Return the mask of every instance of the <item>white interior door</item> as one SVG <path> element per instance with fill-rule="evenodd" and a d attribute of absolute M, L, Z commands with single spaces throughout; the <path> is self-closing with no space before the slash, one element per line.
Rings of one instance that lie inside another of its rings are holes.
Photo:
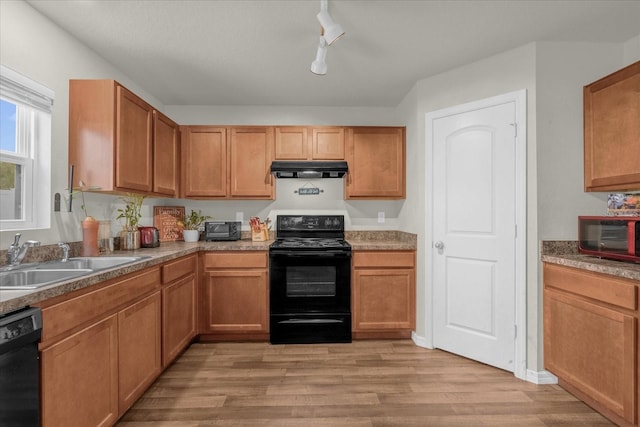
<path fill-rule="evenodd" d="M 515 102 L 506 102 L 498 105 L 482 106 L 466 111 L 438 118 L 433 121 L 433 240 L 432 263 L 434 322 L 433 343 L 436 347 L 513 372 L 515 345 L 515 272 L 516 234 L 515 189 L 516 117 Z"/>

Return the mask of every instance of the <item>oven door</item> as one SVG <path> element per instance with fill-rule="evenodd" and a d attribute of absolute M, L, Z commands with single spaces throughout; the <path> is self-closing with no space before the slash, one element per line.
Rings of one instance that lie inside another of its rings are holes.
<path fill-rule="evenodd" d="M 271 314 L 279 314 L 350 313 L 350 299 L 351 289 L 350 284 L 351 254 L 347 251 L 286 251 L 286 252 L 270 252 L 270 308 Z"/>

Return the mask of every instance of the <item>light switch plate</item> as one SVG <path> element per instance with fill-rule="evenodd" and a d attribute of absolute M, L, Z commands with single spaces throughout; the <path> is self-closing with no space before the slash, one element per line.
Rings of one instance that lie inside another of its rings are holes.
<path fill-rule="evenodd" d="M 379 213 L 378 211 L 378 223 L 385 223 L 385 213 L 384 211 L 380 211 Z"/>
<path fill-rule="evenodd" d="M 244 216 L 243 212 L 239 211 L 240 212 L 236 212 L 235 218 L 236 216 L 236 221 L 240 221 L 241 223 L 243 222 L 243 218 Z"/>

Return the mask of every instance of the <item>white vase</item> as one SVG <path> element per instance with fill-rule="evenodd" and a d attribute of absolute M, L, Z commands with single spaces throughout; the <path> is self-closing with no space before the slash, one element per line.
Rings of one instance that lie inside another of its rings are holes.
<path fill-rule="evenodd" d="M 185 242 L 197 242 L 199 239 L 199 230 L 183 230 L 183 237 Z"/>

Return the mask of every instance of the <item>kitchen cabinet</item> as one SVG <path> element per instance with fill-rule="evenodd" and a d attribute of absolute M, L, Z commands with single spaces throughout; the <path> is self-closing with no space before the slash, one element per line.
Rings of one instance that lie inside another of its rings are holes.
<path fill-rule="evenodd" d="M 201 254 L 203 269 L 200 304 L 200 329 L 201 339 L 223 340 L 228 339 L 268 339 L 269 326 L 268 291 L 268 251 L 233 251 L 231 252 L 206 252 Z"/>
<path fill-rule="evenodd" d="M 197 255 L 190 255 L 167 263 L 162 266 L 162 280 L 163 284 L 162 293 L 162 351 L 163 367 L 167 367 L 190 343 L 196 335 L 196 287 Z"/>
<path fill-rule="evenodd" d="M 160 372 L 160 268 L 152 267 L 69 295 L 42 302 L 43 333 L 40 345 L 41 355 L 41 378 L 42 426 L 79 425 L 112 425 L 146 389 Z"/>
<path fill-rule="evenodd" d="M 122 414 L 133 405 L 136 401 L 153 382 L 162 371 L 161 356 L 161 299 L 160 292 L 158 291 L 144 299 L 118 312 L 118 375 L 119 413 Z"/>
<path fill-rule="evenodd" d="M 236 127 L 229 130 L 229 141 L 230 185 L 229 194 L 230 198 L 259 199 L 274 199 L 274 188 L 270 171 L 273 147 L 273 127 Z"/>
<path fill-rule="evenodd" d="M 638 282 L 630 280 L 559 265 L 545 263 L 543 267 L 544 281 L 544 367 L 557 376 L 561 386 L 618 424 L 625 426 L 637 425 L 640 403 L 638 345 Z"/>
<path fill-rule="evenodd" d="M 275 128 L 275 160 L 345 160 L 345 129 L 342 127 L 331 126 L 323 127 L 307 127 L 286 126 Z"/>
<path fill-rule="evenodd" d="M 179 173 L 180 161 L 180 147 L 179 126 L 169 118 L 158 111 L 154 111 L 154 135 L 153 158 L 153 193 L 173 197 L 178 197 L 180 177 Z"/>
<path fill-rule="evenodd" d="M 640 189 L 640 109 L 640 60 L 583 88 L 584 114 L 584 181 L 585 191 L 616 191 Z"/>
<path fill-rule="evenodd" d="M 416 299 L 415 294 L 415 251 L 353 251 L 352 297 L 352 308 L 353 334 L 354 338 L 391 338 L 410 337 L 411 333 L 415 328 Z"/>
<path fill-rule="evenodd" d="M 227 194 L 227 129 L 223 127 L 201 126 L 188 126 L 182 128 L 181 160 L 182 164 L 182 196 L 192 198 L 225 198 Z"/>
<path fill-rule="evenodd" d="M 73 186 L 78 187 L 80 179 L 88 186 L 94 187 L 101 191 L 115 193 L 131 192 L 172 196 L 176 195 L 178 160 L 167 158 L 177 153 L 177 125 L 140 98 L 114 80 L 69 80 L 69 164 L 75 166 Z"/>
<path fill-rule="evenodd" d="M 183 126 L 182 131 L 182 193 L 184 198 L 205 199 L 274 199 L 273 177 L 269 174 L 273 148 L 273 127 L 238 127 L 234 128 L 205 126 Z"/>
<path fill-rule="evenodd" d="M 406 190 L 406 156 L 405 127 L 352 127 L 347 129 L 347 151 L 346 156 L 349 167 L 349 172 L 345 179 L 345 199 L 404 199 Z"/>

